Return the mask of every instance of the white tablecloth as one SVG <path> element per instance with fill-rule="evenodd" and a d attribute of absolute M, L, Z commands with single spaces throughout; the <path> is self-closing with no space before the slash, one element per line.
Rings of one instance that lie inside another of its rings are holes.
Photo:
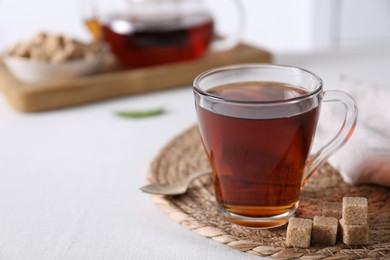
<path fill-rule="evenodd" d="M 173 221 L 145 194 L 139 193 L 138 188 L 144 184 L 148 166 L 161 147 L 174 137 L 196 122 L 191 87 L 184 88 L 124 98 L 50 112 L 29 114 L 16 112 L 0 94 L 0 259 L 225 259 L 259 259 L 253 256 L 236 251 L 224 245 L 191 232 Z M 321 76 L 330 87 L 341 74 L 390 85 L 390 52 L 371 53 L 293 55 L 276 57 L 276 63 L 296 65 L 309 69 Z M 162 116 L 140 120 L 123 119 L 114 115 L 114 111 L 149 108 L 165 106 L 168 112 Z"/>

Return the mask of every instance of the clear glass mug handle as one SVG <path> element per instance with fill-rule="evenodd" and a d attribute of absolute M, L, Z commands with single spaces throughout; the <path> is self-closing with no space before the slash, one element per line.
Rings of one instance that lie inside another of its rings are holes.
<path fill-rule="evenodd" d="M 236 30 L 227 37 L 219 39 L 215 39 L 211 44 L 210 49 L 213 52 L 220 52 L 227 51 L 234 48 L 240 42 L 242 33 L 244 28 L 245 22 L 244 8 L 241 0 L 232 0 L 234 3 L 236 7 L 236 11 L 238 16 L 237 18 L 238 18 L 237 22 L 238 22 Z"/>
<path fill-rule="evenodd" d="M 301 186 L 303 187 L 315 171 L 320 168 L 323 163 L 346 143 L 351 136 L 355 128 L 356 123 L 357 119 L 358 110 L 355 102 L 353 98 L 348 94 L 342 91 L 334 90 L 324 91 L 323 96 L 323 102 L 338 102 L 342 103 L 346 111 L 344 119 L 341 127 L 336 135 L 333 139 L 320 149 L 314 154 L 309 157 L 306 163 L 305 171 L 303 177 Z"/>

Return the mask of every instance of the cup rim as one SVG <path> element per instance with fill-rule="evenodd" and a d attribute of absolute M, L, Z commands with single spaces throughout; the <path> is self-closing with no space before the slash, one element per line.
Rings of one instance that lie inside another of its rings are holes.
<path fill-rule="evenodd" d="M 248 63 L 246 64 L 240 64 L 223 66 L 210 69 L 203 72 L 196 77 L 193 82 L 193 91 L 200 95 L 214 100 L 215 101 L 226 102 L 240 104 L 270 104 L 287 103 L 301 101 L 307 98 L 309 98 L 321 92 L 323 88 L 323 80 L 317 75 L 309 70 L 305 69 L 295 66 L 276 64 L 258 63 Z M 285 99 L 279 99 L 264 101 L 249 101 L 237 100 L 226 98 L 219 96 L 213 94 L 203 90 L 199 87 L 200 81 L 209 75 L 225 71 L 233 70 L 238 69 L 244 69 L 246 68 L 261 68 L 290 69 L 294 69 L 302 72 L 307 73 L 314 77 L 318 82 L 314 89 L 296 97 Z"/>

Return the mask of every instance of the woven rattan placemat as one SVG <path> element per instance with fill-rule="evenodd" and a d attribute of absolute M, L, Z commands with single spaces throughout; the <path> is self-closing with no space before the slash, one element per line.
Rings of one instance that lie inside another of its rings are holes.
<path fill-rule="evenodd" d="M 352 247 L 339 243 L 335 246 L 314 246 L 309 249 L 285 248 L 286 226 L 267 230 L 246 228 L 231 224 L 223 219 L 216 209 L 211 176 L 204 176 L 193 182 L 187 194 L 173 197 L 153 196 L 154 200 L 167 212 L 173 220 L 201 235 L 225 244 L 237 250 L 260 256 L 268 256 L 279 259 L 390 259 L 390 189 L 379 186 L 352 186 L 344 183 L 338 172 L 329 165 L 325 165 L 318 172 L 313 175 L 301 193 L 301 202 L 298 215 L 304 217 L 310 217 L 320 215 L 323 202 L 340 202 L 343 196 L 360 196 L 368 198 L 369 210 L 370 241 L 368 245 Z M 151 183 L 173 183 L 178 179 L 191 173 L 207 168 L 208 164 L 197 128 L 194 126 L 175 138 L 164 147 L 151 164 L 148 180 Z"/>

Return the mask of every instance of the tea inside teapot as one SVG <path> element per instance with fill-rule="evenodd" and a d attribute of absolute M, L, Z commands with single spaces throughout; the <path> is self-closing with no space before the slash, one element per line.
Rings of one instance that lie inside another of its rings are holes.
<path fill-rule="evenodd" d="M 205 10 L 197 8 L 183 8 L 179 5 L 173 5 L 169 7 L 161 8 L 152 8 L 149 6 L 144 6 L 130 5 L 128 13 L 115 13 L 111 14 L 101 23 L 102 39 L 110 45 L 111 50 L 120 61 L 126 65 L 132 67 L 142 67 L 189 60 L 200 57 L 205 53 L 213 37 L 214 23 L 210 14 Z"/>

